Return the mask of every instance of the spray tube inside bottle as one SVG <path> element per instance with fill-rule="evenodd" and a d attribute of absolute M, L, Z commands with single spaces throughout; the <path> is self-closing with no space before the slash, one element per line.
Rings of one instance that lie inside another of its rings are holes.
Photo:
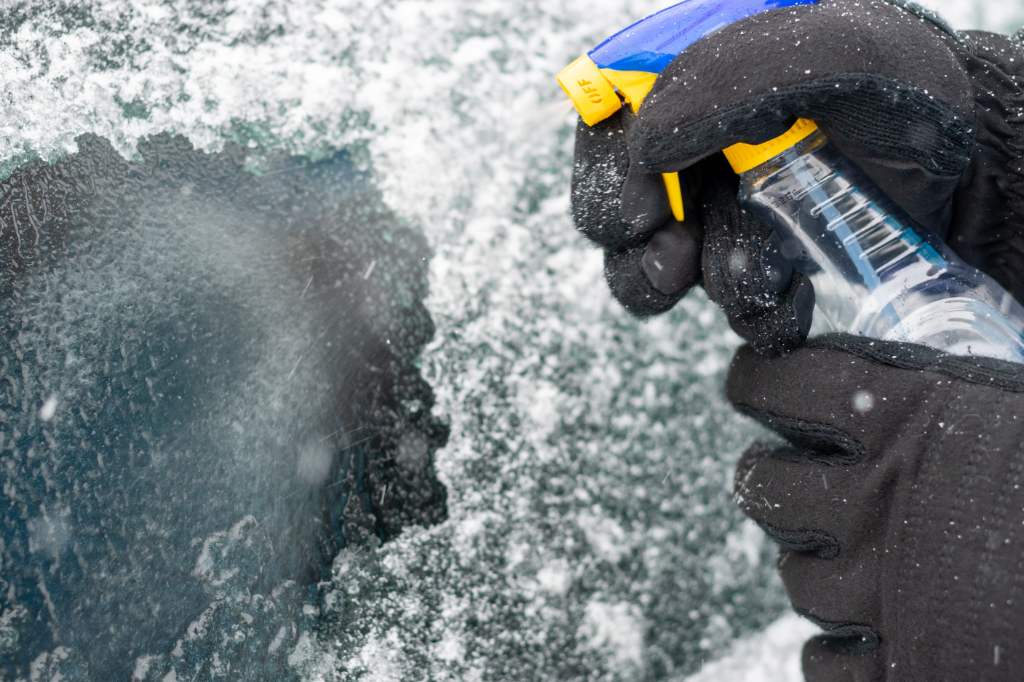
<path fill-rule="evenodd" d="M 796 269 L 813 281 L 816 304 L 813 332 L 838 331 L 889 340 L 918 343 L 959 355 L 977 355 L 1024 363 L 1024 308 L 994 280 L 962 262 L 945 244 L 933 239 L 859 170 L 835 150 L 813 122 L 801 119 L 784 135 L 757 145 L 737 144 L 723 151 L 741 180 L 740 202 L 773 228 Z M 816 2 L 812 0 L 687 0 L 620 32 L 568 67 L 558 77 L 586 124 L 595 125 L 617 112 L 625 101 L 637 110 L 661 72 L 686 47 L 730 23 L 766 10 Z M 677 174 L 666 174 L 665 183 L 675 218 L 683 221 L 682 190 Z"/>

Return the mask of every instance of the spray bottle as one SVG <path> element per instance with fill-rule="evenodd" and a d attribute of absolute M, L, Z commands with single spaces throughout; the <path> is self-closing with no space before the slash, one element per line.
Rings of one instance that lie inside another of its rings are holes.
<path fill-rule="evenodd" d="M 888 340 L 917 343 L 959 355 L 977 355 L 1024 363 L 1024 308 L 993 279 L 962 262 L 946 245 L 934 239 L 830 144 L 812 120 L 800 119 L 783 136 L 758 144 L 737 144 L 723 151 L 741 180 L 739 201 L 773 227 L 795 267 L 813 282 L 816 300 L 814 330 L 843 332 Z M 559 73 L 558 79 L 587 125 L 595 125 L 617 112 L 625 102 L 637 111 L 659 75 L 676 56 L 698 40 L 736 21 L 769 10 L 814 3 L 818 0 L 686 0 L 639 22 L 612 37 Z M 677 219 L 683 221 L 682 190 L 677 173 L 664 176 L 668 200 Z"/>

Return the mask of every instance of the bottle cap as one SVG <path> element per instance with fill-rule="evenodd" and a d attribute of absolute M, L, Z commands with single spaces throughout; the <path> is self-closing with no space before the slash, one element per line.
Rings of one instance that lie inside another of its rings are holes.
<path fill-rule="evenodd" d="M 622 102 L 613 85 L 604 75 L 594 61 L 589 56 L 584 55 L 574 61 L 557 75 L 557 79 L 562 88 L 571 100 L 580 116 L 588 126 L 593 126 L 615 114 L 622 106 Z"/>
<path fill-rule="evenodd" d="M 818 130 L 817 124 L 810 120 L 801 118 L 783 135 L 763 143 L 755 145 L 739 143 L 729 147 L 723 152 L 735 172 L 741 174 L 753 169 L 796 145 Z"/>

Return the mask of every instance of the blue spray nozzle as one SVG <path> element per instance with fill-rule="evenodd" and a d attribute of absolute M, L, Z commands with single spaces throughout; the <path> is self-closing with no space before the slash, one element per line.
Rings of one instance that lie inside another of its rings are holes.
<path fill-rule="evenodd" d="M 604 41 L 587 54 L 599 68 L 623 71 L 640 71 L 659 74 L 684 50 L 703 38 L 735 22 L 766 11 L 814 3 L 818 0 L 685 0 L 630 26 Z"/>

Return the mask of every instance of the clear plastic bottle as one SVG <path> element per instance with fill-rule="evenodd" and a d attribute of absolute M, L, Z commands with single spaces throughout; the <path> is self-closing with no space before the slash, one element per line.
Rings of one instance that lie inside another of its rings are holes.
<path fill-rule="evenodd" d="M 816 305 L 813 332 L 838 331 L 881 339 L 917 343 L 959 355 L 977 355 L 1024 363 L 1024 308 L 992 278 L 961 261 L 945 244 L 932 239 L 849 161 L 839 154 L 811 121 L 801 121 L 784 137 L 761 146 L 740 145 L 725 152 L 741 177 L 740 203 L 773 226 L 796 270 L 809 277 L 815 289 Z"/>

